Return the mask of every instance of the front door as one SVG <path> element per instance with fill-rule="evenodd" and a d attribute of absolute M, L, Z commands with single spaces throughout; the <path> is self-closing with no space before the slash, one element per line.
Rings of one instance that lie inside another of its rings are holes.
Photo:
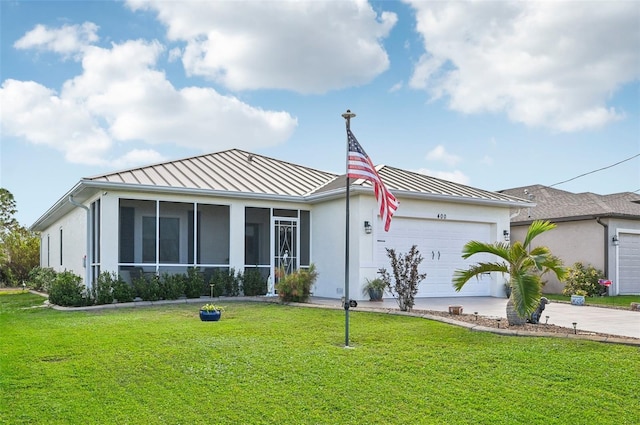
<path fill-rule="evenodd" d="M 294 218 L 274 218 L 273 222 L 274 236 L 274 260 L 273 264 L 274 270 L 273 276 L 275 276 L 274 283 L 277 283 L 282 274 L 288 274 L 298 269 L 299 265 L 298 250 L 298 219 Z"/>

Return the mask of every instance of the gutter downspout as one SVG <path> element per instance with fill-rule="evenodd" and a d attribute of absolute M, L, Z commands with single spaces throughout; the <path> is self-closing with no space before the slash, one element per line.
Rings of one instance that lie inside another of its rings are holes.
<path fill-rule="evenodd" d="M 86 250 L 85 273 L 85 285 L 87 289 L 91 289 L 91 266 L 92 262 L 91 253 L 91 216 L 89 207 L 77 202 L 73 198 L 73 194 L 68 197 L 70 203 L 76 207 L 83 208 L 86 212 Z"/>
<path fill-rule="evenodd" d="M 603 223 L 599 217 L 595 217 L 596 222 L 604 227 L 604 273 L 607 278 L 609 278 L 609 272 L 608 274 L 609 264 L 609 245 L 608 243 L 609 239 L 608 224 Z"/>

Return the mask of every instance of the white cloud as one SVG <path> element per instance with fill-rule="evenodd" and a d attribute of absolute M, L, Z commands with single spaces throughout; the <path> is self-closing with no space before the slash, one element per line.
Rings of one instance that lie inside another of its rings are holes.
<path fill-rule="evenodd" d="M 319 93 L 369 82 L 389 68 L 389 59 L 381 43 L 396 23 L 397 17 L 394 13 L 384 12 L 377 14 L 368 2 L 363 0 L 332 2 L 320 1 L 236 2 L 158 2 L 143 0 L 129 0 L 128 4 L 134 10 L 150 10 L 156 12 L 159 20 L 167 26 L 169 39 L 187 42 L 182 58 L 187 74 L 208 78 L 232 90 L 283 89 L 304 93 Z"/>
<path fill-rule="evenodd" d="M 461 157 L 446 152 L 445 146 L 439 145 L 427 153 L 426 159 L 432 161 L 437 161 L 442 162 L 450 166 L 454 166 L 461 161 Z"/>
<path fill-rule="evenodd" d="M 15 49 L 34 49 L 54 52 L 66 56 L 74 55 L 80 52 L 88 46 L 98 41 L 97 31 L 99 27 L 95 24 L 90 22 L 86 22 L 81 25 L 65 25 L 60 28 L 49 28 L 43 25 L 38 25 L 14 43 Z"/>
<path fill-rule="evenodd" d="M 92 46 L 85 47 L 82 53 L 82 73 L 63 84 L 60 93 L 31 81 L 5 80 L 0 89 L 0 102 L 3 106 L 0 122 L 3 134 L 22 138 L 32 143 L 45 145 L 63 151 L 69 162 L 97 165 L 129 164 L 137 159 L 162 159 L 154 150 L 137 150 L 140 144 L 156 145 L 165 143 L 189 147 L 208 152 L 233 147 L 252 149 L 282 143 L 291 135 L 297 125 L 297 120 L 285 112 L 264 110 L 247 104 L 234 97 L 221 95 L 211 88 L 189 87 L 178 90 L 167 79 L 163 72 L 155 68 L 158 58 L 165 50 L 158 42 L 148 42 L 137 40 L 114 45 L 109 49 Z M 121 149 L 129 144 L 133 150 L 119 159 L 113 155 L 115 141 Z"/>
<path fill-rule="evenodd" d="M 392 86 L 389 90 L 389 93 L 393 93 L 398 91 L 402 89 L 404 85 L 402 81 L 400 81 Z"/>
<path fill-rule="evenodd" d="M 482 159 L 480 161 L 481 164 L 490 166 L 494 164 L 494 159 L 488 155 L 484 155 Z"/>
<path fill-rule="evenodd" d="M 511 120 L 533 126 L 542 126 L 566 132 L 599 127 L 624 117 L 624 113 L 606 105 L 611 96 L 621 85 L 640 79 L 640 32 L 638 28 L 640 8 L 636 2 L 617 1 L 605 2 L 566 1 L 548 2 L 433 2 L 406 0 L 416 11 L 417 29 L 423 37 L 426 52 L 416 65 L 410 84 L 414 88 L 427 90 L 433 99 L 448 97 L 450 109 L 466 113 L 506 112 Z"/>
<path fill-rule="evenodd" d="M 148 149 L 133 149 L 114 161 L 111 165 L 117 168 L 125 168 L 141 164 L 151 164 L 160 163 L 167 160 L 165 157 L 154 150 Z"/>
<path fill-rule="evenodd" d="M 182 50 L 179 48 L 174 48 L 169 51 L 168 61 L 170 62 L 174 62 L 182 57 Z"/>
<path fill-rule="evenodd" d="M 432 170 L 424 168 L 419 168 L 421 169 L 415 170 L 415 172 L 429 176 L 461 184 L 467 185 L 469 182 L 469 177 L 465 175 L 462 171 L 458 170 L 452 171 L 440 171 Z"/>
<path fill-rule="evenodd" d="M 0 103 L 4 107 L 1 115 L 2 133 L 23 138 L 35 144 L 43 145 L 63 151 L 70 162 L 97 165 L 103 165 L 102 157 L 111 146 L 112 142 L 106 131 L 97 124 L 89 111 L 82 106 L 76 99 L 68 99 L 57 96 L 55 92 L 37 83 L 30 81 L 25 82 L 10 79 L 3 82 L 0 92 Z"/>

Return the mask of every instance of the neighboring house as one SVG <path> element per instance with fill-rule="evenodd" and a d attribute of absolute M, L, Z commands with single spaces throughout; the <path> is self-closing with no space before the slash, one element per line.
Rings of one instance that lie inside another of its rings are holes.
<path fill-rule="evenodd" d="M 511 219 L 512 238 L 521 240 L 532 220 L 543 219 L 557 224 L 557 228 L 536 238 L 536 243 L 548 246 L 554 254 L 562 259 L 567 267 L 579 262 L 586 265 L 590 264 L 603 271 L 607 278 L 612 281 L 611 294 L 640 294 L 640 194 L 628 192 L 605 195 L 591 193 L 573 193 L 540 185 L 535 185 L 499 191 L 500 193 L 527 198 L 536 204 L 535 208 L 521 208 Z M 560 293 L 565 286 L 549 275 L 544 291 L 548 293 Z"/>
<path fill-rule="evenodd" d="M 289 271 L 315 264 L 319 273 L 313 295 L 338 299 L 343 296 L 345 247 L 345 177 L 239 150 L 225 151 L 82 179 L 33 224 L 32 229 L 42 233 L 41 266 L 82 274 L 88 285 L 101 271 L 115 271 L 128 282 L 139 273 L 185 273 L 188 268 L 196 266 L 208 274 L 216 268 L 242 270 L 256 267 L 271 283 L 275 268 L 283 266 Z M 504 296 L 504 276 L 487 275 L 456 293 L 451 286 L 452 270 L 469 265 L 461 256 L 462 245 L 472 239 L 490 242 L 504 239 L 503 232 L 509 230 L 509 209 L 533 206 L 528 201 L 507 195 L 474 188 L 387 166 L 377 166 L 380 176 L 401 203 L 392 221 L 390 232 L 385 233 L 377 214 L 377 204 L 370 183 L 362 180 L 352 181 L 350 192 L 350 258 L 349 291 L 351 298 L 360 299 L 365 279 L 376 277 L 379 267 L 390 267 L 385 247 L 407 252 L 414 243 L 425 258 L 420 269 L 428 274 L 417 295 L 423 297 L 467 295 Z"/>

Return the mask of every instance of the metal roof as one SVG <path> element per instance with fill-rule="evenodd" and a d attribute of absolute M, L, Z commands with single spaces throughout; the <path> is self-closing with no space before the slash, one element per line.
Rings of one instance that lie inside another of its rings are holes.
<path fill-rule="evenodd" d="M 396 195 L 409 195 L 427 198 L 446 198 L 452 201 L 476 201 L 508 204 L 515 207 L 520 206 L 527 206 L 531 203 L 523 199 L 506 194 L 484 190 L 406 170 L 384 165 L 380 165 L 375 168 L 389 190 Z M 338 177 L 332 182 L 318 189 L 315 194 L 345 188 L 345 174 Z M 351 179 L 351 186 L 371 187 L 370 183 L 363 179 Z"/>
<path fill-rule="evenodd" d="M 345 175 L 338 175 L 236 149 L 229 150 L 84 178 L 57 202 L 30 227 L 35 230 L 41 230 L 74 208 L 69 201 L 70 196 L 82 203 L 101 190 L 120 189 L 150 192 L 165 192 L 199 194 L 213 194 L 229 197 L 249 197 L 265 199 L 315 203 L 345 194 Z M 413 172 L 392 167 L 379 165 L 376 169 L 388 188 L 398 197 L 410 197 L 426 200 L 440 200 L 453 202 L 474 203 L 508 206 L 513 208 L 533 206 L 529 201 L 510 195 L 478 189 Z M 363 179 L 352 180 L 351 191 L 372 192 L 371 184 Z"/>
<path fill-rule="evenodd" d="M 335 179 L 337 175 L 235 149 L 178 160 L 87 178 L 86 181 L 116 183 L 162 187 L 262 194 L 294 196 L 304 196 Z"/>
<path fill-rule="evenodd" d="M 540 185 L 532 185 L 523 187 L 502 190 L 501 193 L 516 196 L 529 197 L 537 206 L 521 211 L 518 215 L 512 218 L 512 223 L 527 222 L 538 219 L 553 220 L 586 219 L 591 219 L 595 217 L 616 217 L 640 219 L 640 195 L 632 192 L 627 192 L 605 195 L 601 195 L 589 192 L 579 193 L 574 193 Z"/>

